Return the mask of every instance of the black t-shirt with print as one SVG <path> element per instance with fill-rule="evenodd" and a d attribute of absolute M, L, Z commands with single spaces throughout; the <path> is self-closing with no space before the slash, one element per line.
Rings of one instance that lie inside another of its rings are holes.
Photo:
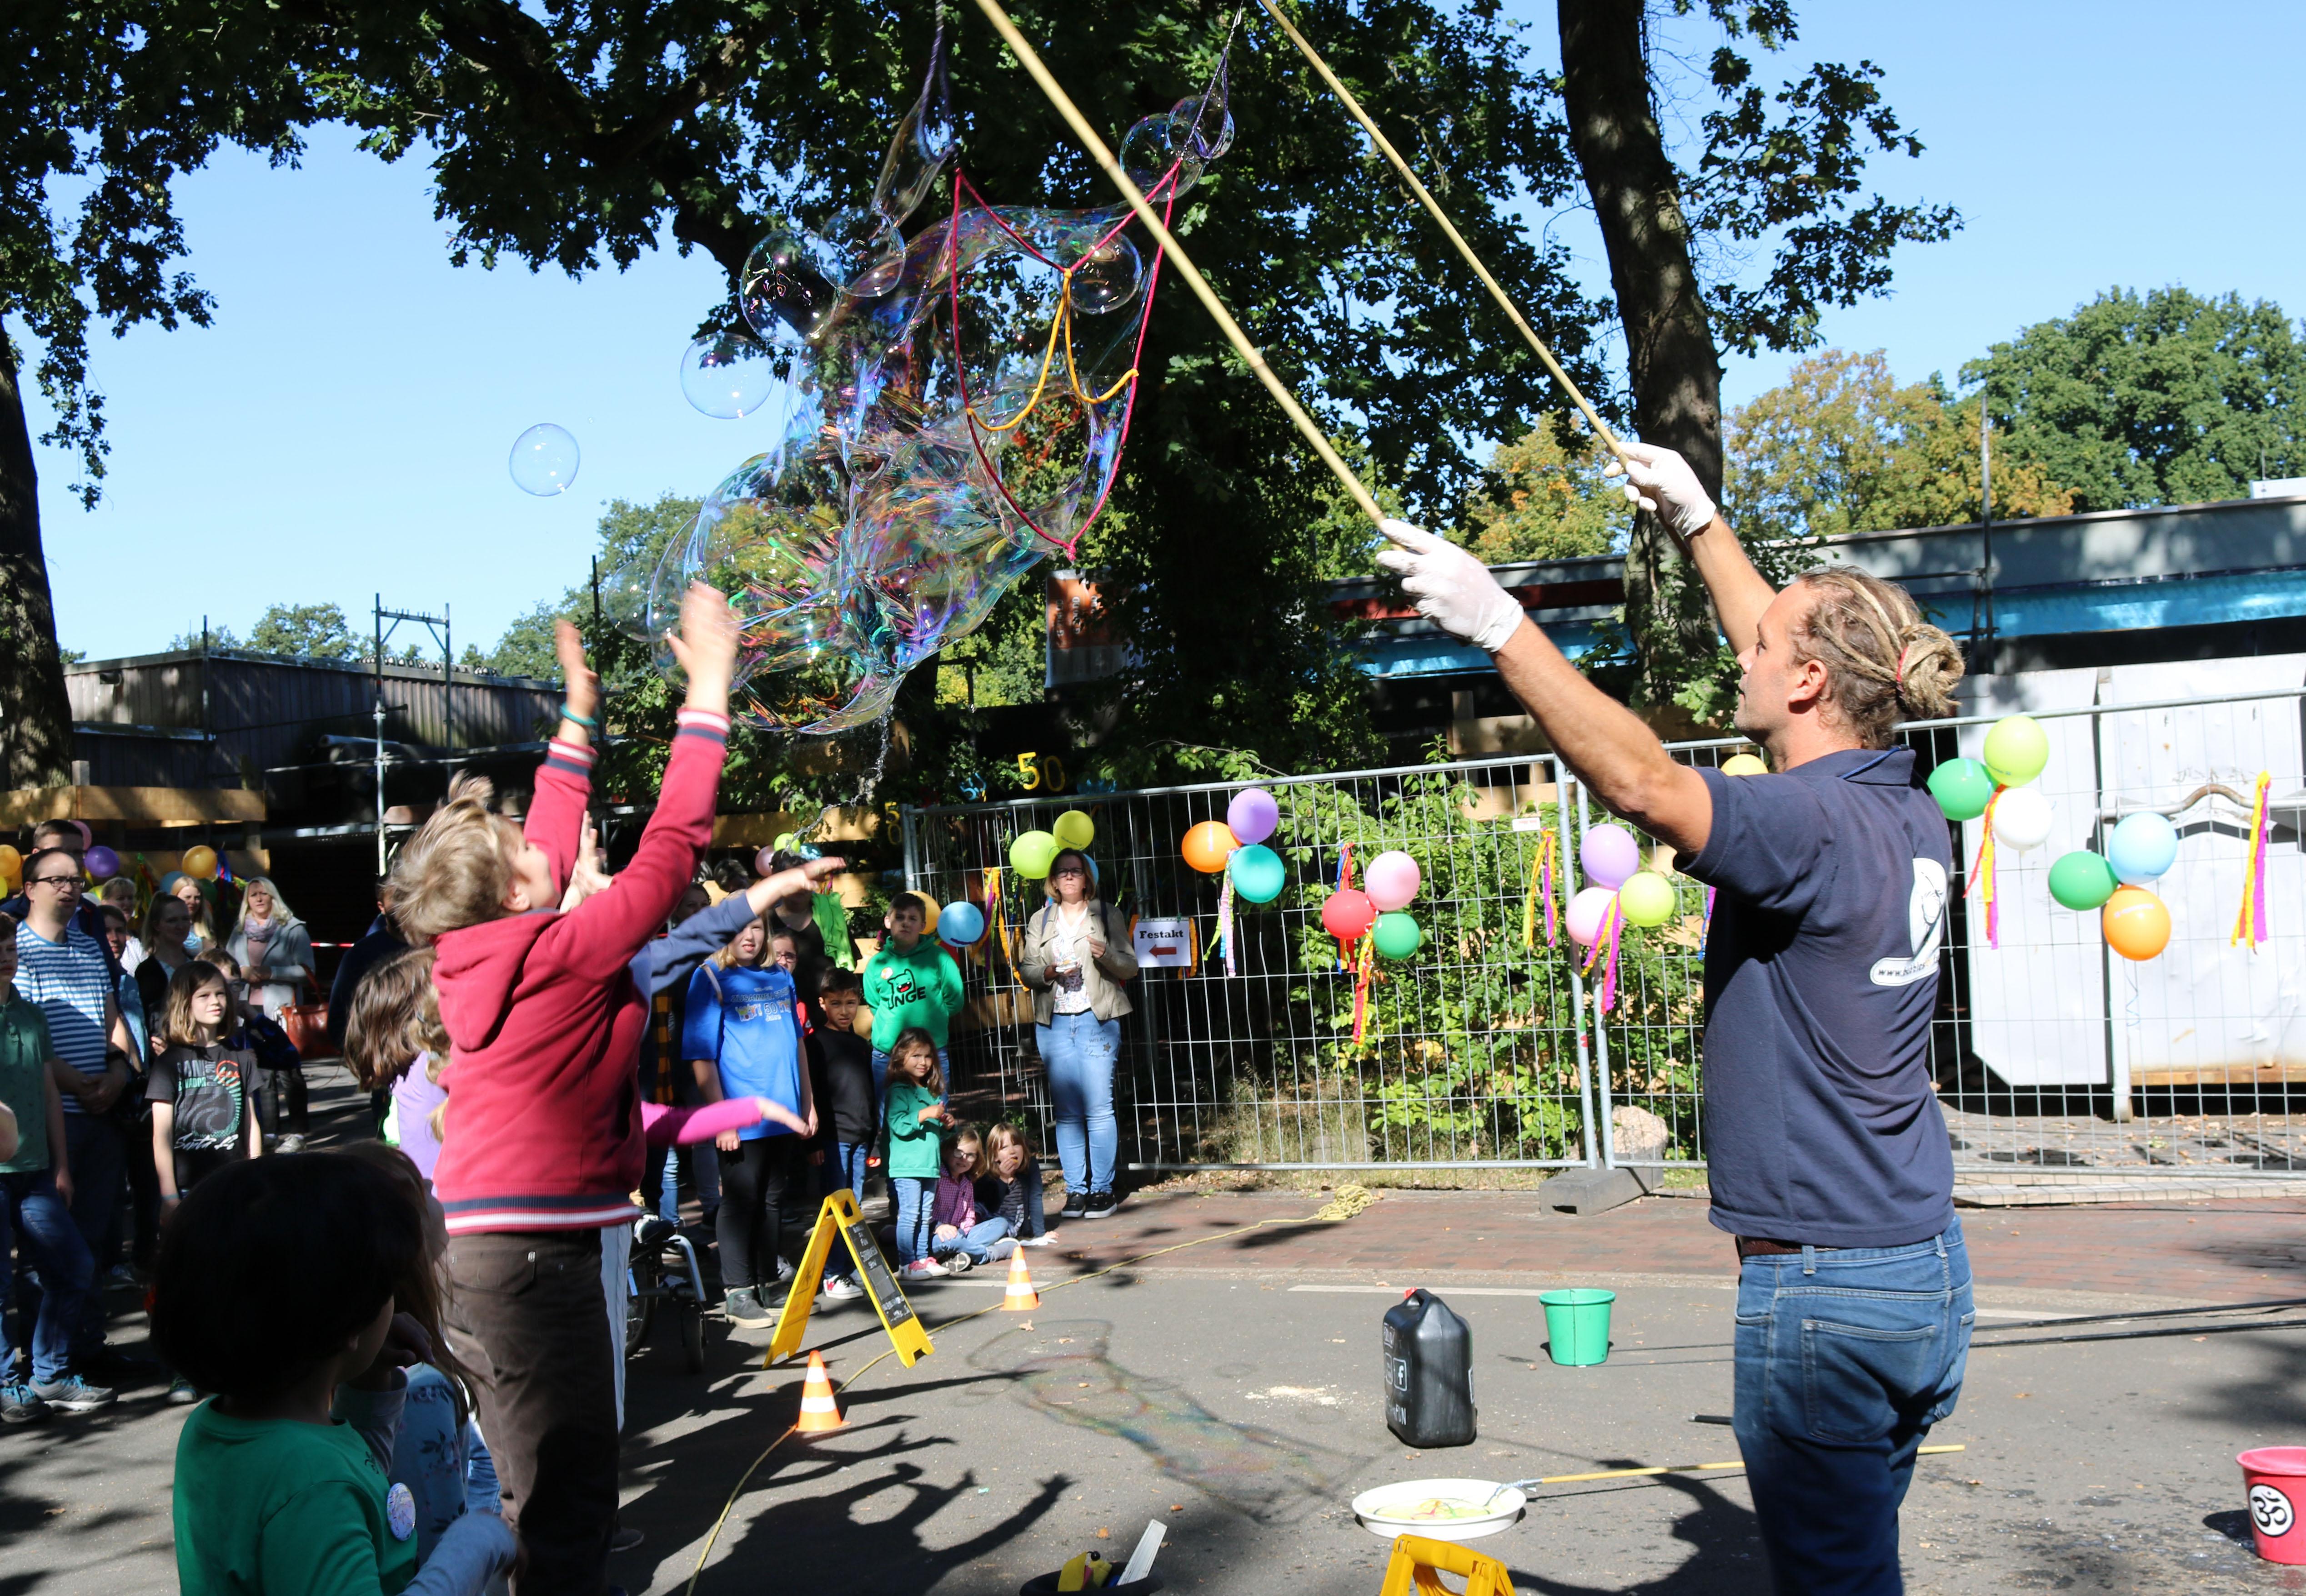
<path fill-rule="evenodd" d="M 179 1150 L 239 1150 L 247 1097 L 256 1067 L 253 1053 L 217 1044 L 200 1048 L 175 1045 L 166 1051 L 149 1071 L 146 1095 L 150 1101 L 170 1103 L 174 1109 L 173 1146 Z"/>

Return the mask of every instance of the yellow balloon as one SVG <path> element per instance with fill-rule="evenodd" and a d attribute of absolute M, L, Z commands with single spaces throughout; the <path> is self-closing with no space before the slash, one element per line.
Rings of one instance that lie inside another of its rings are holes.
<path fill-rule="evenodd" d="M 13 882 L 21 876 L 22 860 L 19 850 L 11 845 L 0 844 L 0 878 Z"/>
<path fill-rule="evenodd" d="M 1051 826 L 1052 833 L 1062 847 L 1085 850 L 1093 844 L 1096 833 L 1094 822 L 1085 811 L 1075 809 L 1063 812 Z"/>
<path fill-rule="evenodd" d="M 1644 870 L 1629 876 L 1618 890 L 1618 904 L 1627 923 L 1638 927 L 1649 928 L 1663 925 L 1671 917 L 1676 905 L 1676 892 L 1670 883 L 1655 872 Z"/>
<path fill-rule="evenodd" d="M 218 857 L 214 849 L 204 845 L 197 845 L 183 853 L 181 859 L 181 867 L 185 874 L 201 881 L 213 881 L 217 875 Z"/>
<path fill-rule="evenodd" d="M 1762 759 L 1753 754 L 1740 753 L 1723 762 L 1720 768 L 1723 774 L 1732 776 L 1746 776 L 1768 773 L 1768 767 Z"/>

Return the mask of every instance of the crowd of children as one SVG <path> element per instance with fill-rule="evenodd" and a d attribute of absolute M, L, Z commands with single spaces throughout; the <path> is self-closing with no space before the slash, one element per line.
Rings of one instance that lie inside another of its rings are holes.
<path fill-rule="evenodd" d="M 927 932 L 924 901 L 901 896 L 863 968 L 819 883 L 842 862 L 779 856 L 764 879 L 725 893 L 696 880 L 717 790 L 735 635 L 725 602 L 702 587 L 688 594 L 675 646 L 689 685 L 660 798 L 632 860 L 611 881 L 585 820 L 598 688 L 571 629 L 559 639 L 568 697 L 523 825 L 495 814 L 487 783 L 465 780 L 403 849 L 385 893 L 389 935 L 340 999 L 346 1062 L 381 1105 L 382 1139 L 283 1159 L 295 1140 L 265 1136 L 258 1099 L 278 1046 L 264 1011 L 309 943 L 276 892 L 218 940 L 199 895 L 171 881 L 134 924 L 132 896 L 79 919 L 78 856 L 38 849 L 27 861 L 36 969 L 20 982 L 15 914 L 0 914 L 0 1309 L 8 1302 L 13 1252 L 38 1275 L 29 1385 L 0 1391 L 21 1409 L 96 1405 L 72 1369 L 71 1344 L 94 1317 L 93 1248 L 71 1205 L 77 1148 L 99 1145 L 67 1122 L 130 1094 L 150 1112 L 126 1156 L 151 1188 L 151 1336 L 193 1411 L 181 1436 L 175 1518 L 184 1591 L 479 1592 L 510 1577 L 513 1591 L 603 1592 L 616 1523 L 627 1258 L 635 1192 L 671 1209 L 684 1172 L 717 1245 L 726 1319 L 741 1327 L 772 1323 L 825 1194 L 887 1178 L 896 1259 L 910 1278 L 957 1273 L 1046 1242 L 1039 1167 L 1015 1126 L 956 1126 L 946 1090 L 948 1028 L 963 1003 L 960 969 Z M 838 1271 L 822 1285 L 836 1300 L 863 1290 Z"/>

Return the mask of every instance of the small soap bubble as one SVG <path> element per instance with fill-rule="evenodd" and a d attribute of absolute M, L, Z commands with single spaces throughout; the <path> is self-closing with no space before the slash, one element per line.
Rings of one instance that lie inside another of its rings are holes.
<path fill-rule="evenodd" d="M 576 438 L 564 428 L 547 422 L 530 427 L 517 438 L 508 460 L 508 469 L 516 484 L 528 493 L 542 497 L 554 496 L 568 491 L 576 474 L 582 456 Z"/>
<path fill-rule="evenodd" d="M 1089 314 L 1103 314 L 1133 301 L 1143 283 L 1144 268 L 1140 253 L 1126 234 L 1117 234 L 1092 245 L 1073 267 L 1072 277 L 1072 304 L 1075 310 Z"/>
<path fill-rule="evenodd" d="M 1118 159 L 1131 179 L 1149 199 L 1174 172 L 1174 183 L 1160 197 L 1174 198 L 1182 195 L 1200 179 L 1204 160 L 1192 148 L 1194 141 L 1191 120 L 1170 115 L 1155 115 L 1140 120 L 1124 134 Z"/>
<path fill-rule="evenodd" d="M 689 404 L 700 413 L 720 419 L 742 419 L 765 409 L 785 395 L 790 375 L 795 368 L 795 351 L 773 348 L 742 331 L 733 330 L 706 335 L 690 344 L 680 364 L 680 387 Z"/>

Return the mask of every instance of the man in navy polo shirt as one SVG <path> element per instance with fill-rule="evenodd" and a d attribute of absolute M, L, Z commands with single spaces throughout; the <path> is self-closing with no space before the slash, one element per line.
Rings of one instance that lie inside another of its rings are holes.
<path fill-rule="evenodd" d="M 1736 1237 L 1741 1270 L 1735 1344 L 1735 1424 L 1779 1592 L 1864 1596 L 1900 1592 L 1897 1514 L 1927 1428 L 1954 1408 L 1972 1321 L 1969 1269 L 1952 1202 L 1952 1163 L 1926 1060 L 1951 862 L 1947 825 L 1920 782 L 1911 750 L 1890 746 L 1896 721 L 1946 714 L 1961 657 L 1901 589 L 1846 567 L 1812 572 L 1777 592 L 1755 569 L 1687 465 L 1671 450 L 1627 443 L 1627 493 L 1677 533 L 1702 576 L 1742 670 L 1736 726 L 1768 751 L 1774 774 L 1734 778 L 1675 763 L 1640 719 L 1588 683 L 1467 551 L 1396 521 L 1383 529 L 1396 546 L 1379 554 L 1428 619 L 1484 648 L 1561 755 L 1608 807 L 1676 849 L 1685 873 L 1720 890 L 1706 952 L 1704 1127 L 1714 1224 Z"/>

